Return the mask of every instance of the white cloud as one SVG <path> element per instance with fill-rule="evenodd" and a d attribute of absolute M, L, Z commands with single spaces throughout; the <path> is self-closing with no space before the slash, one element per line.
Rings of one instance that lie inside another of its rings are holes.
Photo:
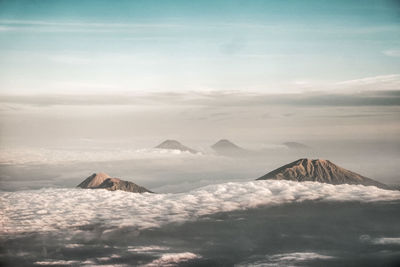
<path fill-rule="evenodd" d="M 338 89 L 345 88 L 343 89 L 366 90 L 399 90 L 400 86 L 400 74 L 391 74 L 387 75 L 383 75 L 368 77 L 357 79 L 349 80 L 338 82 L 334 84 Z"/>
<path fill-rule="evenodd" d="M 231 183 L 212 185 L 185 193 L 173 194 L 137 194 L 119 191 L 72 189 L 46 189 L 0 193 L 0 222 L 2 234 L 12 234 L 20 232 L 63 230 L 73 229 L 75 227 L 102 222 L 107 225 L 122 227 L 126 226 L 135 227 L 139 230 L 160 226 L 169 223 L 193 220 L 201 216 L 221 212 L 248 209 L 266 205 L 276 205 L 293 202 L 301 202 L 306 200 L 325 201 L 358 201 L 362 202 L 400 200 L 400 191 L 381 190 L 372 186 L 368 187 L 357 185 L 334 185 L 310 182 L 301 183 L 288 181 L 251 181 L 253 182 Z M 79 230 L 74 230 L 79 235 Z M 44 210 L 48 212 L 38 212 Z"/>
<path fill-rule="evenodd" d="M 129 252 L 142 253 L 152 253 L 169 250 L 170 249 L 169 247 L 161 246 L 128 246 L 128 250 Z"/>
<path fill-rule="evenodd" d="M 375 245 L 400 245 L 400 237 L 388 237 L 372 238 L 368 235 L 363 235 L 359 237 L 362 242 L 368 242 Z"/>
<path fill-rule="evenodd" d="M 22 164 L 26 165 L 49 164 L 55 164 L 73 162 L 107 162 L 115 160 L 146 159 L 178 158 L 184 158 L 188 157 L 192 158 L 204 156 L 201 152 L 194 154 L 187 151 L 160 149 L 122 149 L 116 148 L 118 149 L 96 149 L 74 150 L 37 149 L 4 149 L 0 150 L 0 164 Z"/>
<path fill-rule="evenodd" d="M 182 253 L 169 253 L 163 254 L 160 258 L 153 261 L 143 266 L 149 267 L 158 266 L 175 266 L 179 263 L 194 259 L 200 258 L 200 256 L 190 252 L 184 252 Z"/>
<path fill-rule="evenodd" d="M 393 237 L 391 238 L 376 238 L 373 240 L 373 244 L 377 244 L 381 245 L 392 244 L 400 245 L 400 237 Z"/>
<path fill-rule="evenodd" d="M 316 259 L 329 259 L 334 257 L 318 254 L 319 253 L 309 252 L 297 252 L 295 253 L 290 253 L 278 254 L 270 256 L 270 259 L 274 261 L 304 261 Z"/>
<path fill-rule="evenodd" d="M 296 252 L 292 253 L 287 253 L 271 255 L 267 255 L 264 259 L 251 262 L 241 263 L 237 265 L 238 267 L 249 266 L 277 266 L 275 267 L 282 266 L 294 266 L 299 263 L 306 261 L 319 260 L 327 260 L 332 259 L 335 257 L 320 254 L 313 252 Z"/>

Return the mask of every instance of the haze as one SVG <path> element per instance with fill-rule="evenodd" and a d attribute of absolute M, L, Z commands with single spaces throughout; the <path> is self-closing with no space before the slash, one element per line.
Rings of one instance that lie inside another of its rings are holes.
<path fill-rule="evenodd" d="M 184 1 L 118 1 L 111 8 L 107 1 L 1 1 L 0 6 L 0 150 L 2 190 L 10 190 L 48 186 L 73 186 L 93 172 L 104 171 L 164 192 L 181 191 L 222 180 L 246 180 L 254 178 L 299 157 L 327 158 L 342 166 L 391 185 L 399 183 L 400 141 L 399 107 L 400 103 L 400 41 L 399 4 L 395 1 L 311 1 L 306 4 L 295 1 L 253 1 L 251 5 L 244 1 L 202 1 L 197 3 Z M 255 158 L 231 158 L 217 156 L 209 147 L 223 137 L 247 149 L 264 150 L 263 156 Z M 167 139 L 175 139 L 188 146 L 203 152 L 203 156 L 179 155 L 159 155 L 148 150 Z M 310 151 L 287 151 L 281 144 L 285 142 L 300 142 L 312 147 Z"/>

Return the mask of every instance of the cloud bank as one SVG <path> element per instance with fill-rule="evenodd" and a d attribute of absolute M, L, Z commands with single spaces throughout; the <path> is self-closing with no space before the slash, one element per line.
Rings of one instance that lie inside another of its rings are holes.
<path fill-rule="evenodd" d="M 170 157 L 176 158 L 195 157 L 201 157 L 203 153 L 199 152 L 194 154 L 187 151 L 160 149 L 119 149 L 87 149 L 83 150 L 53 149 L 2 149 L 0 152 L 0 164 L 14 165 L 12 164 L 21 165 L 54 164 L 80 162 L 107 162 L 115 160 L 149 159 L 158 159 Z"/>
<path fill-rule="evenodd" d="M 308 201 L 358 201 L 363 202 L 400 200 L 400 192 L 379 189 L 375 187 L 369 187 L 353 185 L 333 185 L 309 182 L 300 183 L 288 181 L 253 181 L 241 183 L 228 183 L 208 186 L 185 193 L 173 194 L 135 194 L 124 192 L 111 192 L 104 190 L 61 189 L 47 189 L 24 191 L 9 193 L 4 192 L 0 193 L 0 221 L 2 235 L 28 232 L 62 230 L 78 228 L 87 225 L 99 223 L 109 226 L 125 227 L 126 226 L 135 227 L 139 230 L 157 227 L 165 224 L 193 220 L 202 216 L 216 213 L 248 209 L 266 205 L 277 205 L 285 203 Z"/>

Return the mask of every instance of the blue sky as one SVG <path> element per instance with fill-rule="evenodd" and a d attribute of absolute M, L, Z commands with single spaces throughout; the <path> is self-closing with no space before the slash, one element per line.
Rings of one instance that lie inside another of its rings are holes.
<path fill-rule="evenodd" d="M 226 91 L 235 90 L 268 93 L 285 93 L 311 91 L 392 90 L 400 86 L 400 4 L 395 1 L 66 1 L 11 1 L 0 1 L 0 83 L 1 93 L 12 94 L 53 93 L 95 93 L 173 91 Z"/>

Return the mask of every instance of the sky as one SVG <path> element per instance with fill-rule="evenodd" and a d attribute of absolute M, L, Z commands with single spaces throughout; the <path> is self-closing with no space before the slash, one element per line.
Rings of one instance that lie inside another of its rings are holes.
<path fill-rule="evenodd" d="M 213 91 L 239 91 L 265 93 L 293 93 L 319 91 L 390 90 L 398 89 L 400 78 L 400 5 L 397 1 L 134 1 L 69 1 L 49 0 L 35 1 L 1 0 L 0 5 L 0 89 L 2 94 L 99 94 L 164 92 Z"/>
<path fill-rule="evenodd" d="M 302 157 L 325 158 L 349 169 L 384 182 L 397 183 L 400 163 L 400 5 L 398 1 L 289 1 L 138 1 L 43 0 L 39 1 L 0 0 L 0 181 L 50 179 L 36 185 L 53 185 L 53 178 L 71 186 L 93 172 L 104 171 L 123 177 L 134 177 L 137 182 L 156 188 L 166 186 L 165 192 L 225 179 L 238 179 L 254 177 Z M 214 158 L 210 146 L 220 139 L 227 139 L 244 148 L 256 150 L 271 149 L 256 160 Z M 172 157 L 167 160 L 147 151 L 167 139 L 174 139 L 207 155 L 203 159 Z M 276 151 L 285 142 L 301 142 L 315 149 L 310 154 Z M 165 177 L 184 183 L 171 190 Z M 32 162 L 43 164 L 46 168 L 28 165 Z M 66 160 L 77 165 L 57 165 Z M 119 160 L 125 163 L 110 163 Z"/>

